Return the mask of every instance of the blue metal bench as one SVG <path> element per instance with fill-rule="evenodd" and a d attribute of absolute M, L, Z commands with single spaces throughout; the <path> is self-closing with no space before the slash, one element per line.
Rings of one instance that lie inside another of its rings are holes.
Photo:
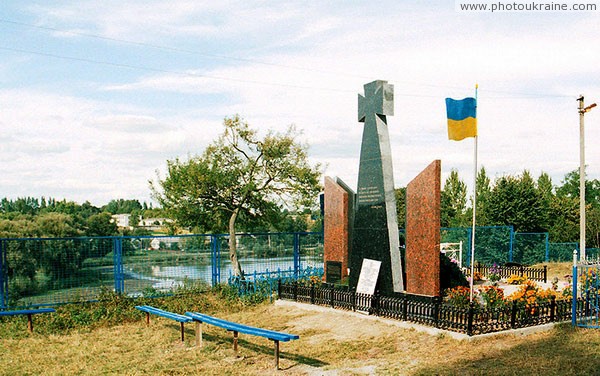
<path fill-rule="evenodd" d="M 190 317 L 167 311 L 162 310 L 151 306 L 135 306 L 135 308 L 146 313 L 146 324 L 149 325 L 150 323 L 150 314 L 153 314 L 176 321 L 180 323 L 181 329 L 181 341 L 184 342 L 184 323 L 193 321 Z"/>
<path fill-rule="evenodd" d="M 27 315 L 28 319 L 28 329 L 31 334 L 33 331 L 33 324 L 32 315 L 36 314 L 51 313 L 55 312 L 55 308 L 42 308 L 38 309 L 27 309 L 23 310 L 5 311 L 0 311 L 0 316 L 8 316 Z"/>
<path fill-rule="evenodd" d="M 224 320 L 197 312 L 186 312 L 185 314 L 191 318 L 196 322 L 196 337 L 197 345 L 202 346 L 202 328 L 201 324 L 204 323 L 223 328 L 229 331 L 233 332 L 233 348 L 237 355 L 238 339 L 238 333 L 242 333 L 266 338 L 274 342 L 275 368 L 279 370 L 279 342 L 287 342 L 293 340 L 299 339 L 299 336 L 291 334 L 254 327 Z"/>

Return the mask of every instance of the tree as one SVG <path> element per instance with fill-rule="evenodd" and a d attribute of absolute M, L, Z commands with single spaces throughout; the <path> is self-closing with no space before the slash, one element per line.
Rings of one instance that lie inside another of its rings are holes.
<path fill-rule="evenodd" d="M 513 225 L 516 232 L 542 232 L 546 231 L 548 212 L 540 193 L 536 188 L 533 180 L 528 172 L 525 170 L 521 177 L 503 176 L 497 180 L 489 198 L 488 207 L 489 220 L 496 225 Z"/>
<path fill-rule="evenodd" d="M 477 175 L 476 180 L 476 194 L 477 196 L 476 201 L 477 205 L 476 220 L 476 224 L 479 226 L 483 226 L 490 225 L 488 214 L 488 204 L 492 193 L 491 182 L 490 178 L 487 175 L 485 168 L 482 166 Z M 467 216 L 472 217 L 472 210 Z"/>
<path fill-rule="evenodd" d="M 227 228 L 229 233 L 229 255 L 235 276 L 244 276 L 237 256 L 236 225 L 238 221 L 246 224 L 278 216 L 282 206 L 299 208 L 314 206 L 320 189 L 320 165 L 312 166 L 308 163 L 307 146 L 296 141 L 298 133 L 292 125 L 282 134 L 270 131 L 263 139 L 259 138 L 257 132 L 238 116 L 224 119 L 224 132 L 217 140 L 208 146 L 200 156 L 190 157 L 187 161 L 167 160 L 167 176 L 163 179 L 158 178 L 158 183 L 149 182 L 154 197 L 171 216 L 183 226 L 198 227 L 219 232 Z"/>
<path fill-rule="evenodd" d="M 466 215 L 466 197 L 467 191 L 466 184 L 459 178 L 457 170 L 453 169 L 445 182 L 444 187 L 441 193 L 441 227 L 457 227 L 466 226 L 468 222 Z"/>
<path fill-rule="evenodd" d="M 401 229 L 405 228 L 406 224 L 406 187 L 399 187 L 401 188 L 396 188 L 394 192 L 395 194 L 396 205 L 397 211 L 397 215 L 398 227 Z"/>
<path fill-rule="evenodd" d="M 117 200 L 111 200 L 108 204 L 103 207 L 104 210 L 112 214 L 127 214 L 131 213 L 135 210 L 139 211 L 143 208 L 139 201 L 134 199 L 127 200 L 123 199 L 119 199 Z"/>
<path fill-rule="evenodd" d="M 544 200 L 550 203 L 554 195 L 554 188 L 551 177 L 546 173 L 542 172 L 539 177 L 537 181 L 537 188 Z"/>
<path fill-rule="evenodd" d="M 73 237 L 80 236 L 82 233 L 77 227 L 72 215 L 61 213 L 45 213 L 34 218 L 39 232 L 38 236 L 47 237 Z"/>
<path fill-rule="evenodd" d="M 580 176 L 578 168 L 566 174 L 561 186 L 556 190 L 557 196 L 564 197 L 564 196 L 568 197 L 579 198 L 579 178 Z M 593 206 L 600 207 L 600 182 L 596 179 L 586 179 L 585 184 L 585 203 Z"/>
<path fill-rule="evenodd" d="M 556 189 L 556 200 L 560 203 L 555 205 L 554 216 L 554 235 L 561 241 L 572 241 L 574 242 L 579 240 L 579 199 L 580 195 L 579 186 L 579 170 L 575 169 L 565 175 L 561 186 Z M 585 184 L 586 218 L 586 247 L 600 247 L 600 182 L 596 179 L 586 179 Z M 566 222 L 568 226 L 562 225 Z"/>
<path fill-rule="evenodd" d="M 579 199 L 577 198 L 564 196 L 557 196 L 552 199 L 550 207 L 550 212 L 551 224 L 549 228 L 549 235 L 553 242 L 579 242 Z"/>
<path fill-rule="evenodd" d="M 116 223 L 112 219 L 110 213 L 106 212 L 101 213 L 92 215 L 87 220 L 86 232 L 86 236 L 96 237 L 99 236 L 113 236 L 118 234 L 118 229 Z"/>

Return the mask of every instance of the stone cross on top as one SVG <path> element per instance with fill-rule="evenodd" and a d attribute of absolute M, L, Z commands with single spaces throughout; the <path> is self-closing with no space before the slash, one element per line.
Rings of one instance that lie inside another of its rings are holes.
<path fill-rule="evenodd" d="M 378 80 L 364 85 L 365 97 L 358 93 L 358 122 L 366 122 L 368 117 L 379 115 L 384 115 L 382 119 L 385 123 L 385 115 L 393 116 L 394 112 L 393 99 L 394 99 L 393 90 L 393 85 L 387 83 L 387 81 Z"/>

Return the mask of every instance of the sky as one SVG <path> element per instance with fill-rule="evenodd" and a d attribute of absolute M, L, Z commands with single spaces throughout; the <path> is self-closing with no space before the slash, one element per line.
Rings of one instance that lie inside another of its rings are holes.
<path fill-rule="evenodd" d="M 448 141 L 444 99 L 474 96 L 478 84 L 478 163 L 493 180 L 506 175 L 520 175 L 526 168 L 535 179 L 544 171 L 560 186 L 565 174 L 579 167 L 579 119 L 577 98 L 583 93 L 586 106 L 600 99 L 600 10 L 580 12 L 460 12 L 453 1 L 275 1 L 121 0 L 56 1 L 6 0 L 0 7 L 0 196 L 9 198 L 46 196 L 100 206 L 119 198 L 152 202 L 149 181 L 164 178 L 167 160 L 196 156 L 223 131 L 223 119 L 237 114 L 262 133 L 285 130 L 291 123 L 303 132 L 299 140 L 308 144 L 311 163 L 323 163 L 325 176 L 337 176 L 351 187 L 356 188 L 363 123 L 357 120 L 357 98 L 366 83 L 380 79 L 394 85 L 394 116 L 388 116 L 395 186 L 405 186 L 434 159 L 442 159 L 442 182 L 454 168 L 469 188 L 473 186 L 474 140 Z M 600 179 L 600 107 L 585 114 L 587 178 Z"/>

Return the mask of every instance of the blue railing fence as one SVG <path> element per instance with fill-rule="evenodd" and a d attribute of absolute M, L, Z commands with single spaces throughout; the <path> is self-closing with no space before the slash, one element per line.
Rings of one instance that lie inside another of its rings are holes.
<path fill-rule="evenodd" d="M 194 283 L 201 283 L 211 286 L 227 282 L 231 276 L 231 266 L 229 260 L 229 236 L 224 234 L 196 234 L 173 236 L 134 236 L 79 238 L 34 238 L 0 239 L 0 308 L 11 306 L 41 306 L 96 299 L 102 291 L 108 290 L 135 296 L 164 291 Z M 292 274 L 293 278 L 321 272 L 323 268 L 323 233 L 256 233 L 237 235 L 238 257 L 249 281 Z M 578 243 L 550 243 L 548 233 L 516 233 L 512 226 L 481 226 L 476 228 L 475 261 L 485 264 L 515 262 L 523 264 L 533 264 L 552 261 L 571 262 L 573 249 L 578 249 Z M 471 228 L 441 228 L 441 241 L 450 243 L 463 242 L 462 266 L 470 266 Z M 599 256 L 599 249 L 587 249 L 588 256 Z M 400 237 L 406 236 L 401 229 Z"/>
<path fill-rule="evenodd" d="M 36 238 L 0 239 L 0 308 L 53 305 L 66 303 L 96 300 L 101 293 L 107 290 L 134 296 L 151 294 L 197 283 L 213 286 L 228 281 L 222 277 L 230 275 L 231 267 L 229 259 L 229 236 L 224 234 L 203 234 L 199 235 L 93 237 L 71 238 Z M 258 233 L 236 235 L 239 260 L 246 275 L 277 273 L 282 270 L 291 270 L 293 275 L 301 276 L 307 268 L 323 267 L 323 233 Z"/>
<path fill-rule="evenodd" d="M 579 246 L 578 242 L 562 243 L 553 243 L 549 241 L 549 236 L 548 232 L 534 233 L 515 232 L 513 226 L 476 226 L 475 242 L 475 260 L 485 264 L 501 264 L 512 262 L 529 265 L 545 262 L 572 262 L 573 249 L 579 251 Z M 441 228 L 441 243 L 452 243 L 463 242 L 463 254 L 462 265 L 470 266 L 471 240 L 472 228 Z M 586 248 L 586 255 L 593 258 L 600 254 L 600 250 L 593 248 Z M 405 236 L 403 232 L 400 236 Z"/>

